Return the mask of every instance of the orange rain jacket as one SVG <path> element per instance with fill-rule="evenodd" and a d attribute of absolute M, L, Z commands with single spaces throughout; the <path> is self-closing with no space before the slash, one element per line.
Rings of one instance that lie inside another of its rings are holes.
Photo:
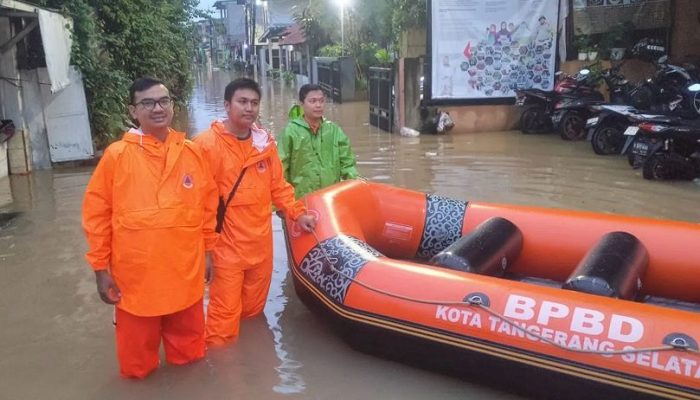
<path fill-rule="evenodd" d="M 215 217 L 218 200 L 216 188 L 198 146 L 185 138 L 185 134 L 171 130 L 164 143 L 133 129 L 124 134 L 123 138 L 108 147 L 90 179 L 83 202 L 83 226 L 89 246 L 86 259 L 94 270 L 109 269 L 122 294 L 118 307 L 136 316 L 156 316 L 170 314 L 187 308 L 203 297 L 205 264 L 204 251 L 213 249 L 218 236 L 215 232 Z"/>
<path fill-rule="evenodd" d="M 289 218 L 295 220 L 305 212 L 303 204 L 295 200 L 293 187 L 285 181 L 282 166 L 274 139 L 265 130 L 252 126 L 250 137 L 244 140 L 239 139 L 233 134 L 227 132 L 222 121 L 215 121 L 210 128 L 194 138 L 195 143 L 200 144 L 218 187 L 218 193 L 226 200 L 243 167 L 249 166 L 226 212 L 220 239 L 214 251 L 214 262 L 217 267 L 232 264 L 241 269 L 248 269 L 272 257 L 271 203 Z"/>

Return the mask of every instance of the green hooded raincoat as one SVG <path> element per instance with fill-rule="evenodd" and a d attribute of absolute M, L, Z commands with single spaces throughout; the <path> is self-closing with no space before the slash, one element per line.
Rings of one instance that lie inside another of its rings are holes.
<path fill-rule="evenodd" d="M 278 137 L 278 152 L 283 165 L 286 180 L 294 186 L 296 198 L 300 198 L 306 194 L 344 180 L 356 178 L 358 174 L 355 156 L 350 147 L 349 139 L 338 125 L 324 118 L 317 133 L 313 134 L 309 125 L 303 117 L 298 117 L 290 121 Z"/>

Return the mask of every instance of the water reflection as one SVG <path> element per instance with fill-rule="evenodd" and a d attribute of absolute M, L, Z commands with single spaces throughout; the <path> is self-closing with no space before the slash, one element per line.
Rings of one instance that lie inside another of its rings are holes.
<path fill-rule="evenodd" d="M 275 368 L 281 381 L 273 387 L 274 392 L 284 394 L 303 393 L 306 388 L 306 384 L 300 372 L 303 365 L 292 357 L 285 342 L 283 326 L 281 319 L 289 302 L 289 293 L 285 293 L 285 289 L 291 286 L 287 284 L 288 272 L 286 255 L 282 251 L 278 250 L 274 259 L 273 278 L 275 284 L 271 286 L 264 314 L 273 337 L 275 352 L 280 364 Z M 282 232 L 282 224 L 279 218 L 273 217 L 274 247 L 276 249 L 284 249 L 285 245 Z"/>

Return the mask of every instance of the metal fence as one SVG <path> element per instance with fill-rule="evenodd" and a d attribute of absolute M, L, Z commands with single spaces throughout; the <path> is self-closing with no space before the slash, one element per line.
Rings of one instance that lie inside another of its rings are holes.
<path fill-rule="evenodd" d="M 393 104 L 394 100 L 393 89 L 394 84 L 393 79 L 393 68 L 370 67 L 369 78 L 369 109 L 370 113 L 369 120 L 370 124 L 388 132 L 393 131 Z"/>
<path fill-rule="evenodd" d="M 316 66 L 316 80 L 329 98 L 338 103 L 354 100 L 355 94 L 355 66 L 354 59 L 347 57 L 315 57 L 314 62 Z"/>

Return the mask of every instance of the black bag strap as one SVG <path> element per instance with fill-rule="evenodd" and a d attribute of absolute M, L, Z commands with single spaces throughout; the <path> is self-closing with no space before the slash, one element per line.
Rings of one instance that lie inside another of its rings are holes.
<path fill-rule="evenodd" d="M 238 177 L 225 203 L 225 208 L 228 208 L 228 206 L 235 194 L 237 190 L 248 167 L 244 167 Z"/>
<path fill-rule="evenodd" d="M 224 217 L 229 204 L 232 200 L 239 186 L 246 171 L 247 167 L 244 167 L 241 171 L 225 203 L 224 204 L 223 197 L 219 196 L 219 204 L 217 209 L 216 222 L 216 226 L 215 230 L 217 233 L 221 233 L 223 229 Z"/>

